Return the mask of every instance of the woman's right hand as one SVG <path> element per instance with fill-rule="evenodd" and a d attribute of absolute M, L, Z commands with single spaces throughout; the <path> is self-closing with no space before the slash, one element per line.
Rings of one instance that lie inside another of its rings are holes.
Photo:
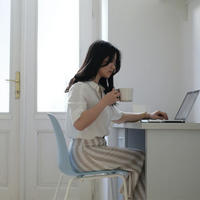
<path fill-rule="evenodd" d="M 111 92 L 109 92 L 103 97 L 102 102 L 103 100 L 106 104 L 107 105 L 111 105 L 117 102 L 118 101 L 119 101 L 120 92 L 114 88 L 113 88 Z"/>

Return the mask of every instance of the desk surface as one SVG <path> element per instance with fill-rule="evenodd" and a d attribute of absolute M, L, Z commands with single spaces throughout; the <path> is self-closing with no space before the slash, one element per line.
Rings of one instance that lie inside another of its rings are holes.
<path fill-rule="evenodd" d="M 146 200 L 159 199 L 168 199 L 172 200 L 179 199 L 200 199 L 200 192 L 199 188 L 200 182 L 200 175 L 199 170 L 200 162 L 200 158 L 199 154 L 200 150 L 200 123 L 144 123 L 138 122 L 134 123 L 130 123 L 116 124 L 113 126 L 117 129 L 119 138 L 118 143 L 119 147 L 127 147 L 140 149 L 144 149 L 146 153 Z M 145 134 L 141 134 L 142 131 Z"/>
<path fill-rule="evenodd" d="M 114 124 L 113 128 L 120 128 L 137 129 L 166 129 L 185 130 L 200 130 L 200 123 L 150 123 L 132 122 L 126 122 L 128 123 L 118 124 Z"/>
<path fill-rule="evenodd" d="M 169 124 L 170 129 L 146 129 L 147 133 L 145 143 L 146 141 L 146 166 L 147 196 L 147 200 L 157 199 L 180 200 L 196 200 L 200 200 L 200 192 L 199 188 L 200 184 L 200 175 L 199 170 L 200 162 L 200 158 L 199 154 L 200 150 L 200 130 L 199 128 L 200 124 L 193 124 L 187 123 L 185 124 Z M 160 126 L 164 124 L 159 124 Z"/>

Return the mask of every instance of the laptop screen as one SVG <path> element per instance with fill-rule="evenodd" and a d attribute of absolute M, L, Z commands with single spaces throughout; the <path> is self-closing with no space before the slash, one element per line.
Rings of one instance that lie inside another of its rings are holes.
<path fill-rule="evenodd" d="M 196 99 L 198 95 L 200 90 L 195 90 L 197 91 L 192 91 L 187 93 L 181 105 L 175 118 L 175 120 L 182 120 L 186 121 L 187 118 L 191 110 Z"/>

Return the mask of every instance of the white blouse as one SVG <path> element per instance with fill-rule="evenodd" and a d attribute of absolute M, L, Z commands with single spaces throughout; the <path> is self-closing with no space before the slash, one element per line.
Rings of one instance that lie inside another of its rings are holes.
<path fill-rule="evenodd" d="M 92 81 L 88 81 L 90 82 L 80 82 L 76 83 L 70 88 L 68 96 L 68 103 L 66 117 L 66 128 L 65 126 L 67 136 L 71 138 L 92 139 L 96 137 L 103 137 L 109 135 L 109 127 L 111 123 L 111 120 L 117 120 L 121 118 L 123 114 L 124 113 L 120 111 L 115 107 L 117 106 L 108 106 L 104 108 L 104 109 L 93 123 L 82 131 L 78 131 L 74 126 L 75 121 L 80 118 L 82 112 L 91 108 L 95 106 L 101 99 L 99 92 L 99 85 Z M 102 92 L 103 91 L 104 91 L 104 87 L 100 86 Z M 101 93 L 103 97 L 105 95 L 104 92 Z"/>

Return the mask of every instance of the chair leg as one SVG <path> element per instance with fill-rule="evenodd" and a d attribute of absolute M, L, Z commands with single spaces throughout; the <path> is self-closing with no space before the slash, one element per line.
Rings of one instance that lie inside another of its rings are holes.
<path fill-rule="evenodd" d="M 108 178 L 109 186 L 111 193 L 111 200 L 114 200 L 113 185 L 113 178 Z"/>
<path fill-rule="evenodd" d="M 70 190 L 72 182 L 76 179 L 78 179 L 76 177 L 71 179 L 70 179 L 68 183 L 66 192 L 64 200 L 67 200 Z"/>
<path fill-rule="evenodd" d="M 56 200 L 60 186 L 61 183 L 64 175 L 63 172 L 60 176 L 57 186 L 54 196 L 53 200 Z"/>

